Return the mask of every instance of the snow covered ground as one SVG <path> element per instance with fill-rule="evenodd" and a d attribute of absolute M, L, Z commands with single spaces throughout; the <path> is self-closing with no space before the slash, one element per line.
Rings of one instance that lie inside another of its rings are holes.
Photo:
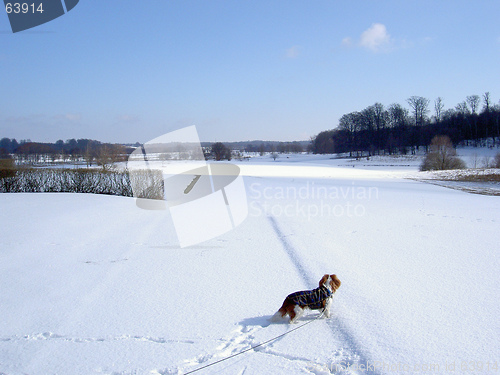
<path fill-rule="evenodd" d="M 247 193 L 249 211 L 247 219 L 234 230 L 196 246 L 180 249 L 169 212 L 139 210 L 133 198 L 72 194 L 0 194 L 0 344 L 0 374 L 185 374 L 289 332 L 268 344 L 195 372 L 206 374 L 499 374 L 500 358 L 499 242 L 500 204 L 499 197 L 471 194 L 404 178 L 416 174 L 421 159 L 410 156 L 396 159 L 380 157 L 358 161 L 308 155 L 281 157 L 275 161 L 268 157 L 240 163 Z M 332 318 L 315 320 L 319 313 L 311 311 L 295 325 L 267 321 L 290 292 L 315 288 L 323 273 L 336 273 L 343 283 L 332 304 Z"/>

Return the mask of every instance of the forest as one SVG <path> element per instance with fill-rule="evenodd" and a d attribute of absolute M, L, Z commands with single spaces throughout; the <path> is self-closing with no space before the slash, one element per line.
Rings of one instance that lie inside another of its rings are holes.
<path fill-rule="evenodd" d="M 340 119 L 338 125 L 335 129 L 322 131 L 312 139 L 312 151 L 319 154 L 334 153 L 348 153 L 352 156 L 384 154 L 402 154 L 415 153 L 420 146 L 427 148 L 436 135 L 447 135 L 455 146 L 461 144 L 479 146 L 500 146 L 500 103 L 494 106 L 489 91 L 482 95 L 471 95 L 451 109 L 444 110 L 444 101 L 440 96 L 434 101 L 431 115 L 431 100 L 418 96 L 412 96 L 406 100 L 409 109 L 396 102 L 386 107 L 378 102 L 362 110 L 344 114 Z"/>

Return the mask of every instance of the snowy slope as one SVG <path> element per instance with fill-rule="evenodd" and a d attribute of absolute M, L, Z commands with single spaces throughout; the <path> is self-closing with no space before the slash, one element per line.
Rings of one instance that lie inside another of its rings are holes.
<path fill-rule="evenodd" d="M 267 173 L 258 162 L 244 168 L 250 216 L 232 232 L 196 246 L 180 250 L 168 211 L 144 211 L 137 208 L 131 198 L 69 194 L 0 194 L 0 225 L 4 228 L 0 243 L 0 374 L 184 374 L 280 335 L 304 323 L 312 322 L 268 344 L 195 373 L 200 374 L 339 374 L 450 373 L 477 373 L 494 374 L 500 348 L 499 253 L 498 237 L 500 200 L 496 197 L 475 195 L 400 178 L 402 173 L 376 167 L 368 171 L 323 160 L 310 161 L 321 168 L 304 177 L 303 161 L 261 162 L 286 168 Z M 299 325 L 269 324 L 268 318 L 278 309 L 287 293 L 315 287 L 322 274 L 335 272 L 343 283 L 332 305 L 332 318 L 311 321 L 319 315 L 314 311 L 303 317 Z"/>

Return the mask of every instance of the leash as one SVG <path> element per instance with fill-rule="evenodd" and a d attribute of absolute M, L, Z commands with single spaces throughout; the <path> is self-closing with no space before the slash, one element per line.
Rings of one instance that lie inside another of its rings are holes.
<path fill-rule="evenodd" d="M 184 373 L 184 375 L 188 375 L 209 367 L 222 362 L 230 359 L 254 349 L 269 343 L 282 337 L 311 323 L 317 320 L 323 316 L 325 310 L 324 308 L 320 315 L 314 319 L 290 330 L 280 335 L 259 344 L 251 347 L 240 352 L 219 360 L 210 364 L 206 365 L 194 370 Z"/>

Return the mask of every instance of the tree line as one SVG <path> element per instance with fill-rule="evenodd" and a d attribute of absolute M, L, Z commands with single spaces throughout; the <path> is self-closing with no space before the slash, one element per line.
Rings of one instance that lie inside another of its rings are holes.
<path fill-rule="evenodd" d="M 415 153 L 420 146 L 428 147 L 434 137 L 438 135 L 447 135 L 455 145 L 463 143 L 478 145 L 486 138 L 491 138 L 496 145 L 500 144 L 500 104 L 493 104 L 490 93 L 486 92 L 483 96 L 471 95 L 451 109 L 444 110 L 444 100 L 440 97 L 434 100 L 432 111 L 430 99 L 418 96 L 412 96 L 406 100 L 409 108 L 404 107 L 398 103 L 394 103 L 386 107 L 378 102 L 362 110 L 344 114 L 340 119 L 338 125 L 335 129 L 321 132 L 312 139 L 312 152 L 317 153 L 348 153 L 352 156 L 366 154 L 370 155 L 379 154 L 400 154 Z"/>
<path fill-rule="evenodd" d="M 8 155 L 13 155 L 17 164 L 26 164 L 33 165 L 58 162 L 85 162 L 88 167 L 96 164 L 106 169 L 116 162 L 124 161 L 133 149 L 119 144 L 102 143 L 98 141 L 86 139 L 70 139 L 65 142 L 60 140 L 54 143 L 47 143 L 33 142 L 30 140 L 23 140 L 19 143 L 16 139 L 2 138 L 0 141 L 0 157 Z"/>
<path fill-rule="evenodd" d="M 16 159 L 16 163 L 33 165 L 60 162 L 84 162 L 88 167 L 94 164 L 105 166 L 115 162 L 127 160 L 128 155 L 141 143 L 137 143 L 132 146 L 104 143 L 95 140 L 85 139 L 77 139 L 59 140 L 54 143 L 33 142 L 29 139 L 18 142 L 16 139 L 2 138 L 0 142 L 0 159 L 10 154 Z M 267 153 L 299 153 L 310 150 L 306 141 L 281 142 L 277 141 L 249 141 L 245 142 L 202 143 L 206 158 L 219 160 L 224 159 L 231 160 L 231 151 L 235 151 L 235 157 L 239 151 L 259 153 L 263 155 Z"/>
<path fill-rule="evenodd" d="M 233 156 L 237 157 L 239 152 L 257 153 L 261 155 L 272 153 L 278 153 L 282 154 L 289 153 L 301 153 L 305 151 L 310 151 L 310 141 L 269 141 L 256 140 L 252 141 L 225 142 L 223 144 L 225 147 L 233 152 Z M 208 158 L 213 158 L 217 160 L 217 156 L 211 150 L 220 148 L 219 142 L 214 143 L 202 142 L 201 145 L 207 151 Z"/>

